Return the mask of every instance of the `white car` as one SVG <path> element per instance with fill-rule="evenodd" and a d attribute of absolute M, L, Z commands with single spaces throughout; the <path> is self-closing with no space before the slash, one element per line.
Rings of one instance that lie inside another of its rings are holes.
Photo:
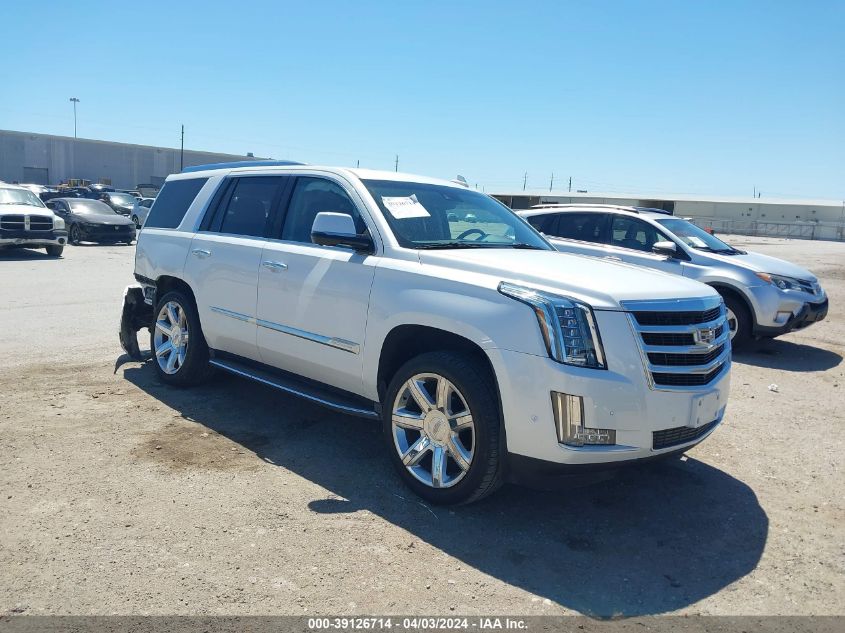
<path fill-rule="evenodd" d="M 315 401 L 339 412 L 380 421 L 387 450 L 400 476 L 419 495 L 435 503 L 465 503 L 488 495 L 507 478 L 551 487 L 562 475 L 592 467 L 607 467 L 682 452 L 711 434 L 723 419 L 729 391 L 730 347 L 723 301 L 711 287 L 679 277 L 557 252 L 533 227 L 491 197 L 447 181 L 390 172 L 295 165 L 242 166 L 193 171 L 169 176 L 137 240 L 135 275 L 141 286 L 126 289 L 120 339 L 126 352 L 139 358 L 136 331 L 149 327 L 154 369 L 163 382 L 177 386 L 199 384 L 215 367 Z"/>
<path fill-rule="evenodd" d="M 149 213 L 150 209 L 155 201 L 155 198 L 143 198 L 143 197 L 136 200 L 130 214 L 130 218 L 139 230 L 141 228 Z"/>
<path fill-rule="evenodd" d="M 611 205 L 554 204 L 538 206 L 518 213 L 549 238 L 559 251 L 592 256 L 655 269 L 697 280 L 712 286 L 723 296 L 728 310 L 728 320 L 733 347 L 738 348 L 754 337 L 773 337 L 806 327 L 825 318 L 828 311 L 828 299 L 815 274 L 781 259 L 737 249 L 688 221 L 659 210 Z"/>
<path fill-rule="evenodd" d="M 48 209 L 38 196 L 29 189 L 3 183 L 0 187 L 0 250 L 14 248 L 44 248 L 49 255 L 56 257 L 61 255 L 67 240 L 67 233 L 64 220 Z"/>

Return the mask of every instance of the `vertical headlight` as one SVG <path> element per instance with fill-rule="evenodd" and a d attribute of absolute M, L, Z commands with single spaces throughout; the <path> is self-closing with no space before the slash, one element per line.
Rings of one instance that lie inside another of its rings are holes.
<path fill-rule="evenodd" d="M 534 310 L 549 356 L 558 362 L 576 366 L 600 369 L 606 369 L 605 359 L 599 333 L 591 307 L 572 298 L 548 294 L 537 290 L 501 281 L 498 288 L 500 293 L 526 304 Z"/>

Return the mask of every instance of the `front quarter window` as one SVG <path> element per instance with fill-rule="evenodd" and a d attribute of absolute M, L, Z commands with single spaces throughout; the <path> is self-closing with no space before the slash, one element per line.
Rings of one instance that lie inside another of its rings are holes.
<path fill-rule="evenodd" d="M 423 249 L 430 248 L 528 248 L 540 250 L 554 250 L 528 223 L 494 199 L 478 192 L 461 188 L 434 184 L 384 180 L 363 180 L 364 184 L 376 202 L 400 245 L 407 248 Z"/>

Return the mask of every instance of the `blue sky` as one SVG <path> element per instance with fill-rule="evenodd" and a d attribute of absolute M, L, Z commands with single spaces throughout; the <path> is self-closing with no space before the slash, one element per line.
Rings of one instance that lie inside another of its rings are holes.
<path fill-rule="evenodd" d="M 845 1 L 631 1 L 323 2 L 50 2 L 10 2 L 5 6 L 0 51 L 0 128 L 73 135 L 71 96 L 79 97 L 79 136 L 178 148 L 180 124 L 185 124 L 187 148 L 297 159 L 308 162 L 392 169 L 398 153 L 400 170 L 450 178 L 459 173 L 488 191 L 520 189 L 526 171 L 529 187 L 548 187 L 552 172 L 559 183 L 593 191 L 751 195 L 754 185 L 766 196 L 845 198 Z"/>

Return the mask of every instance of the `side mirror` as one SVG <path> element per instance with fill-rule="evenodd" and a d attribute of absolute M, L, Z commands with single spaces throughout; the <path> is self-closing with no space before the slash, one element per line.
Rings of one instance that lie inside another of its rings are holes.
<path fill-rule="evenodd" d="M 356 251 L 374 252 L 374 243 L 370 236 L 357 234 L 354 221 L 351 215 L 337 212 L 319 212 L 316 216 L 311 229 L 311 238 L 313 243 L 324 246 L 339 246 L 351 248 Z"/>
<path fill-rule="evenodd" d="M 678 251 L 677 246 L 674 242 L 668 241 L 658 241 L 652 247 L 652 251 L 656 254 L 674 258 L 678 256 Z"/>

